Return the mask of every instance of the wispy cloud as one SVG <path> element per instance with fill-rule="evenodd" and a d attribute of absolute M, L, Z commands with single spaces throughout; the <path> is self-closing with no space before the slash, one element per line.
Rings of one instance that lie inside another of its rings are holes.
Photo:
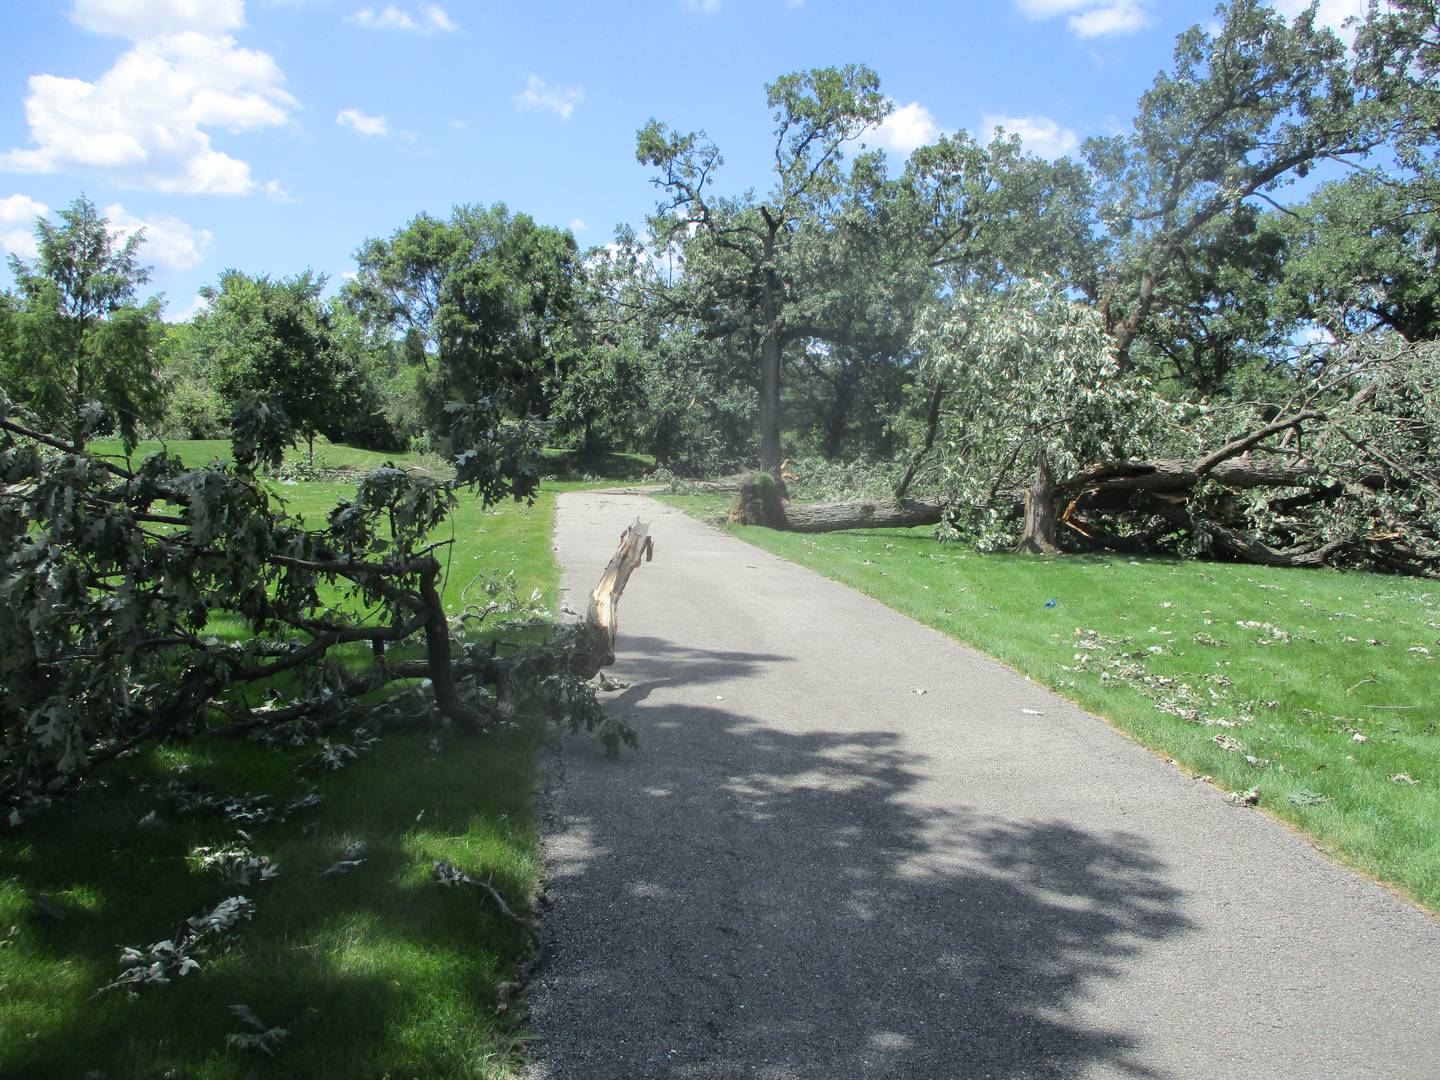
<path fill-rule="evenodd" d="M 563 87 L 550 84 L 535 75 L 530 75 L 525 90 L 515 95 L 514 100 L 517 107 L 529 109 L 543 109 L 551 111 L 564 120 L 568 120 L 577 106 L 585 100 L 585 94 L 582 86 Z"/>
<path fill-rule="evenodd" d="M 1067 155 L 1079 145 L 1079 136 L 1072 130 L 1064 127 L 1051 118 L 1040 115 L 1012 116 L 987 114 L 982 121 L 982 141 L 988 141 L 997 128 L 1019 137 L 1024 148 L 1037 156 L 1051 160 Z"/>
<path fill-rule="evenodd" d="M 366 29 L 395 31 L 425 35 L 452 32 L 460 29 L 444 8 L 437 4 L 421 4 L 412 11 L 392 5 L 388 5 L 378 10 L 373 8 L 360 8 L 346 20 Z"/>
<path fill-rule="evenodd" d="M 370 115 L 357 108 L 342 109 L 336 116 L 335 121 L 340 126 L 349 128 L 361 135 L 372 137 L 384 137 L 393 133 L 385 115 Z"/>
<path fill-rule="evenodd" d="M 723 0 L 684 0 L 684 6 L 687 11 L 704 14 L 715 14 L 721 11 L 723 7 Z"/>
<path fill-rule="evenodd" d="M 104 207 L 103 213 L 109 222 L 110 231 L 122 240 L 143 230 L 144 242 L 141 254 L 143 260 L 164 271 L 181 271 L 190 269 L 202 262 L 214 238 L 209 230 L 192 226 L 178 218 L 167 215 L 138 216 L 128 211 L 118 202 Z"/>
<path fill-rule="evenodd" d="M 577 217 L 573 219 L 569 222 L 569 229 L 576 233 L 590 230 L 590 226 L 582 219 Z"/>
<path fill-rule="evenodd" d="M 35 219 L 47 214 L 49 209 L 45 204 L 19 193 L 0 199 L 0 250 L 24 259 L 34 259 L 38 253 L 34 232 Z"/>
<path fill-rule="evenodd" d="M 214 35 L 237 29 L 244 25 L 244 0 L 75 0 L 70 17 L 75 24 L 92 31 L 135 39 L 192 31 Z"/>
<path fill-rule="evenodd" d="M 1151 24 L 1150 0 L 1015 0 L 1016 7 L 1031 20 L 1042 20 L 1064 15 L 1072 31 L 1081 38 L 1090 38 L 1128 33 L 1142 29 Z"/>

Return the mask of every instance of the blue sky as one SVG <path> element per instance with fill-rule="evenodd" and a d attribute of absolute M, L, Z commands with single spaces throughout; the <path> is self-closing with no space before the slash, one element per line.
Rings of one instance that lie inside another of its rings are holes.
<path fill-rule="evenodd" d="M 861 61 L 876 69 L 898 110 L 872 142 L 893 150 L 897 166 L 911 147 L 949 130 L 984 131 L 997 121 L 1022 134 L 1035 152 L 1054 157 L 1088 136 L 1125 128 L 1139 95 L 1168 61 L 1176 33 L 1214 18 L 1213 4 L 1188 0 L 1012 0 L 872 3 L 859 0 L 637 0 L 633 3 L 322 0 L 3 0 L 0 21 L 8 58 L 0 77 L 0 249 L 28 256 L 33 215 L 65 205 L 83 190 L 121 228 L 147 227 L 146 257 L 173 319 L 192 310 L 196 291 L 228 267 L 285 276 L 311 267 L 339 283 L 364 238 L 389 234 L 422 210 L 443 216 L 453 204 L 503 202 L 544 222 L 574 229 L 582 246 L 607 242 L 617 222 L 639 224 L 656 197 L 633 153 L 635 130 L 653 116 L 682 129 L 705 128 L 727 157 L 718 182 L 725 192 L 765 187 L 771 127 L 762 86 L 784 71 Z M 1337 27 L 1361 0 L 1322 0 L 1321 17 Z M 1292 14 L 1303 0 L 1274 0 Z"/>

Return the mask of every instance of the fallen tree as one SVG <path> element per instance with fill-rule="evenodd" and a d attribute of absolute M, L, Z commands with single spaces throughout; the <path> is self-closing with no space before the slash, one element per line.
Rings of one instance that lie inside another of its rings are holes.
<path fill-rule="evenodd" d="M 522 700 L 534 700 L 577 728 L 596 730 L 609 748 L 632 739 L 629 731 L 599 708 L 588 683 L 613 657 L 616 605 L 640 554 L 651 550 L 645 525 L 631 526 L 581 625 L 527 634 L 524 647 L 503 647 L 489 633 L 497 624 L 534 623 L 537 609 L 495 585 L 486 601 L 450 619 L 441 599 L 448 541 L 432 539 L 463 493 L 490 505 L 503 498 L 530 499 L 538 481 L 537 432 L 503 420 L 494 402 L 452 411 L 457 476 L 445 481 L 387 466 L 364 475 L 317 529 L 289 515 L 260 472 L 277 463 L 291 435 L 282 415 L 258 405 L 237 417 L 233 463 L 192 468 L 161 452 L 132 467 L 94 455 L 25 421 L 0 401 L 0 653 L 0 804 L 16 805 L 76 783 L 96 765 L 152 740 L 350 722 L 397 727 L 448 723 L 477 734 L 509 721 Z"/>
<path fill-rule="evenodd" d="M 924 322 L 919 339 L 923 373 L 932 383 L 924 429 L 891 498 L 808 505 L 784 503 L 753 523 L 806 532 L 935 524 L 988 548 L 1044 553 L 1100 549 L 1212 556 L 1278 566 L 1350 565 L 1419 575 L 1440 571 L 1440 344 L 1377 336 L 1332 349 L 1311 367 L 1290 372 L 1288 400 L 1209 407 L 1165 400 L 1141 377 L 1120 374 L 1099 317 L 1046 282 L 1024 282 L 1007 295 L 954 296 Z M 909 487 L 926 473 L 929 498 L 909 498 Z"/>
<path fill-rule="evenodd" d="M 760 473 L 739 482 L 737 506 L 729 517 L 730 522 L 805 533 L 818 533 L 864 528 L 899 528 L 938 524 L 943 520 L 945 507 L 939 500 L 857 500 L 833 502 L 795 503 L 769 497 L 764 489 L 774 482 L 768 473 Z"/>

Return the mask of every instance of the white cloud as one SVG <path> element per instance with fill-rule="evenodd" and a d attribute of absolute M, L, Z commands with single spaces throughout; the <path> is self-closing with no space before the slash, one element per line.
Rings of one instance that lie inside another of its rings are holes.
<path fill-rule="evenodd" d="M 568 227 L 571 231 L 576 233 L 590 230 L 590 226 L 582 219 L 577 217 L 571 220 Z"/>
<path fill-rule="evenodd" d="M 459 27 L 439 4 L 425 3 L 418 6 L 413 13 L 393 5 L 388 5 L 378 11 L 372 8 L 363 8 L 348 17 L 349 21 L 366 29 L 377 30 L 393 30 L 424 35 L 456 31 Z"/>
<path fill-rule="evenodd" d="M 1072 31 L 1081 38 L 1087 38 L 1132 32 L 1148 26 L 1152 22 L 1149 10 L 1150 0 L 1015 0 L 1016 5 L 1023 14 L 1035 21 L 1065 15 Z"/>
<path fill-rule="evenodd" d="M 75 0 L 70 19 L 85 29 L 135 40 L 191 31 L 215 35 L 244 26 L 244 0 Z"/>
<path fill-rule="evenodd" d="M 1352 42 L 1355 35 L 1353 29 L 1346 29 L 1345 22 L 1349 18 L 1364 19 L 1368 0 L 1319 0 L 1315 24 L 1330 28 L 1347 43 Z M 1311 0 L 1273 0 L 1274 9 L 1288 19 L 1293 19 L 1309 7 Z"/>
<path fill-rule="evenodd" d="M 898 153 L 907 155 L 916 148 L 934 142 L 942 133 L 929 110 L 917 102 L 912 102 L 906 105 L 895 108 L 877 128 L 876 137 L 882 146 Z"/>
<path fill-rule="evenodd" d="M 715 14 L 722 10 L 724 0 L 685 0 L 685 7 L 687 11 L 704 14 Z"/>
<path fill-rule="evenodd" d="M 299 201 L 292 193 L 277 180 L 271 179 L 264 184 L 264 193 L 265 201 L 272 203 L 283 204 L 294 203 Z"/>
<path fill-rule="evenodd" d="M 982 121 L 983 141 L 988 141 L 995 128 L 1003 128 L 1006 132 L 1019 136 L 1024 148 L 1040 157 L 1051 160 L 1061 157 L 1073 151 L 1079 145 L 1079 137 L 1073 130 L 1063 127 L 1056 121 L 1048 117 L 1038 115 L 1012 116 L 987 114 Z"/>
<path fill-rule="evenodd" d="M 345 108 L 336 115 L 336 123 L 343 127 L 347 127 L 362 135 L 376 137 L 387 137 L 391 132 L 388 120 L 382 115 L 371 116 L 356 108 Z"/>
<path fill-rule="evenodd" d="M 45 204 L 18 193 L 0 200 L 0 249 L 24 259 L 34 259 L 38 253 L 34 235 L 35 218 L 48 214 L 48 208 Z"/>
<path fill-rule="evenodd" d="M 285 124 L 297 101 L 283 89 L 284 77 L 268 53 L 240 48 L 232 37 L 186 32 L 137 42 L 95 82 L 43 74 L 30 77 L 25 112 L 34 146 L 0 154 L 0 169 L 33 173 L 80 172 L 130 187 L 170 193 L 201 194 L 243 194 L 255 188 L 247 163 L 213 148 L 208 128 L 245 131 Z"/>
<path fill-rule="evenodd" d="M 183 271 L 198 265 L 203 259 L 213 238 L 209 230 L 195 228 L 174 216 L 156 215 L 149 218 L 141 218 L 129 212 L 118 202 L 104 207 L 103 214 L 108 220 L 110 232 L 122 241 L 143 229 L 144 239 L 141 251 L 141 260 L 165 271 Z"/>
<path fill-rule="evenodd" d="M 515 95 L 514 100 L 518 107 L 533 109 L 549 109 L 562 119 L 568 120 L 576 107 L 585 100 L 585 94 L 582 86 L 563 87 L 549 84 L 535 75 L 530 75 L 526 89 Z"/>

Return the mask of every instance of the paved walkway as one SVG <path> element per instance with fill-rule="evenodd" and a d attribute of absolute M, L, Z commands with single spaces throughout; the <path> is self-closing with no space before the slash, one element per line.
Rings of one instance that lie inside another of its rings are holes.
<path fill-rule="evenodd" d="M 536 1078 L 962 1077 L 1440 1078 L 1440 923 L 1323 856 L 1265 815 L 1242 809 L 1026 679 L 864 597 L 636 495 L 562 494 L 556 541 L 572 605 L 579 608 L 629 520 L 652 520 L 657 556 L 635 573 L 620 608 L 620 656 L 612 674 L 631 683 L 607 702 L 637 727 L 642 748 L 609 760 L 586 738 L 569 738 L 549 762 L 547 960 L 530 995 Z"/>

